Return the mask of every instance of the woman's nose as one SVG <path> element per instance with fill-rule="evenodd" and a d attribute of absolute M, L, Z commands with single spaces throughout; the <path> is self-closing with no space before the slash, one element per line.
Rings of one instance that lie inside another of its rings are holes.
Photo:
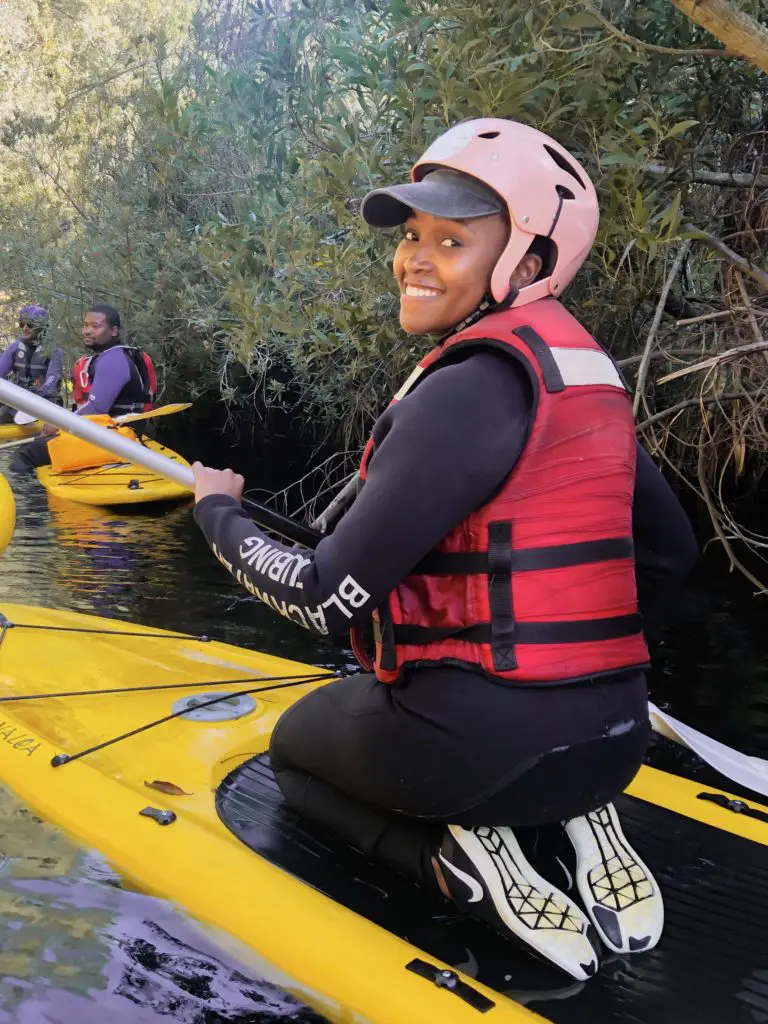
<path fill-rule="evenodd" d="M 431 256 L 428 247 L 422 244 L 418 244 L 409 254 L 405 262 L 406 269 L 412 271 L 431 268 L 432 264 Z"/>

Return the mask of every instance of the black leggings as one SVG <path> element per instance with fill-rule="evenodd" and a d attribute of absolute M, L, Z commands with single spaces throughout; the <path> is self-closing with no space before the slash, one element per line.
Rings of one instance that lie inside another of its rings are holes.
<path fill-rule="evenodd" d="M 388 686 L 367 675 L 349 677 L 321 687 L 300 700 L 281 717 L 273 733 L 270 754 L 278 783 L 288 804 L 366 854 L 382 860 L 414 880 L 435 887 L 429 860 L 447 824 L 529 827 L 566 820 L 608 803 L 628 785 L 641 765 L 649 738 L 647 691 L 643 674 L 566 686 L 505 686 L 470 672 L 449 668 L 415 671 L 403 685 Z"/>
<path fill-rule="evenodd" d="M 38 437 L 18 449 L 11 463 L 11 470 L 17 472 L 29 472 L 40 466 L 49 465 L 51 461 L 46 438 Z"/>

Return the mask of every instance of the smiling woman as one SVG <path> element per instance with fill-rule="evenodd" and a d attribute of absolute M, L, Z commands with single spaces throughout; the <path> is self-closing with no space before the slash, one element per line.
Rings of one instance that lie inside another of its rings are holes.
<path fill-rule="evenodd" d="M 329 682 L 285 711 L 272 733 L 270 758 L 282 796 L 300 814 L 508 936 L 521 941 L 580 981 L 599 969 L 598 941 L 621 955 L 651 949 L 660 937 L 664 919 L 661 894 L 651 872 L 627 841 L 611 801 L 628 785 L 642 763 L 648 740 L 647 654 L 638 607 L 636 575 L 648 575 L 659 593 L 685 577 L 697 555 L 689 523 L 652 461 L 637 451 L 630 398 L 611 359 L 556 299 L 576 274 L 594 241 L 598 219 L 596 194 L 584 170 L 556 141 L 525 125 L 492 118 L 461 123 L 437 139 L 412 170 L 412 182 L 372 191 L 362 202 L 362 216 L 373 227 L 405 226 L 393 265 L 400 292 L 400 325 L 408 332 L 440 336 L 375 425 L 361 462 L 359 495 L 331 534 L 296 562 L 296 551 L 263 538 L 240 505 L 240 478 L 196 467 L 198 522 L 222 565 L 273 610 L 323 635 L 374 622 L 375 656 L 372 664 L 355 635 L 358 658 L 366 674 Z M 558 848 L 570 882 L 539 862 L 545 847 Z M 630 878 L 632 894 L 613 899 L 614 886 L 625 890 Z"/>
<path fill-rule="evenodd" d="M 388 226 L 395 217 L 406 217 L 403 239 L 397 249 L 394 260 L 394 273 L 401 292 L 400 321 L 405 332 L 416 334 L 439 334 L 454 328 L 489 298 L 488 287 L 491 275 L 510 239 L 511 225 L 503 200 L 480 182 L 453 171 L 437 169 L 426 174 L 419 184 L 379 190 L 366 199 L 366 217 L 373 225 Z M 543 267 L 541 257 L 530 252 L 525 255 L 510 278 L 510 284 L 518 289 L 534 281 Z"/>

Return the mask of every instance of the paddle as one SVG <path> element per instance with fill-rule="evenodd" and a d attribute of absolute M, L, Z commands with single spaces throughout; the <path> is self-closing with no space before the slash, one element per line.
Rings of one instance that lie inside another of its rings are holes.
<path fill-rule="evenodd" d="M 105 449 L 118 457 L 142 466 L 194 491 L 194 477 L 191 469 L 97 424 L 67 411 L 5 380 L 0 380 L 0 401 Z M 768 797 L 768 761 L 742 754 L 702 734 L 660 711 L 656 706 L 651 704 L 649 710 L 653 730 L 687 747 L 726 777 Z M 320 530 L 291 519 L 248 499 L 242 501 L 258 524 L 289 540 L 314 549 L 323 535 Z M 356 481 L 352 480 L 344 488 L 345 497 L 350 497 Z M 318 521 L 327 520 L 327 513 L 322 513 Z"/>
<path fill-rule="evenodd" d="M 29 444 L 31 441 L 35 440 L 35 436 L 28 437 L 17 439 L 0 444 L 0 451 L 1 451 Z"/>
<path fill-rule="evenodd" d="M 672 741 L 689 749 L 727 778 L 768 798 L 768 760 L 746 755 L 720 742 L 709 737 L 662 711 L 649 701 L 649 710 L 651 725 L 654 731 Z"/>
<path fill-rule="evenodd" d="M 125 414 L 115 417 L 115 422 L 119 424 L 125 424 L 162 416 L 171 415 L 186 410 L 192 406 L 191 402 L 185 403 L 173 403 L 162 406 L 146 412 Z"/>
<path fill-rule="evenodd" d="M 117 424 L 124 424 L 177 413 L 192 407 L 192 402 L 186 403 L 171 403 L 145 412 L 124 414 L 114 418 Z M 17 411 L 14 417 L 14 422 L 18 425 L 26 425 L 36 421 L 39 417 L 25 413 L 21 411 Z"/>
<path fill-rule="evenodd" d="M 85 417 L 76 415 L 6 380 L 0 380 L 0 401 L 102 448 L 120 459 L 133 463 L 169 479 L 194 492 L 194 476 L 190 468 L 92 421 Z M 320 531 L 278 513 L 249 499 L 243 499 L 243 503 L 258 524 L 292 542 L 314 548 L 322 537 Z M 146 414 L 130 414 L 144 418 Z M 3 449 L 19 442 L 10 442 Z"/>
<path fill-rule="evenodd" d="M 121 425 L 157 417 L 178 413 L 191 407 L 193 403 L 172 403 L 147 412 L 124 414 L 115 418 L 115 423 Z M 37 421 L 40 417 L 31 415 L 18 411 L 13 420 L 18 425 L 26 425 Z M 0 444 L 0 451 L 27 444 L 35 439 L 31 437 L 26 437 Z"/>
<path fill-rule="evenodd" d="M 177 413 L 192 407 L 192 402 L 186 403 L 171 403 L 146 412 L 125 414 L 115 417 L 115 423 L 124 424 Z M 39 417 L 18 410 L 14 417 L 14 422 L 18 425 L 26 425 L 36 421 Z"/>

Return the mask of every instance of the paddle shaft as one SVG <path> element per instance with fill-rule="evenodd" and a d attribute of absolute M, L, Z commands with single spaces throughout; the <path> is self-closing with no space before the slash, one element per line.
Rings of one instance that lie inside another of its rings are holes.
<path fill-rule="evenodd" d="M 35 394 L 8 381 L 0 379 L 0 401 L 107 451 L 119 458 L 138 465 L 195 492 L 194 474 L 190 468 L 112 430 L 97 424 L 83 416 L 79 416 Z M 243 503 L 258 524 L 293 542 L 314 548 L 322 537 L 320 532 L 248 499 L 243 499 Z"/>

